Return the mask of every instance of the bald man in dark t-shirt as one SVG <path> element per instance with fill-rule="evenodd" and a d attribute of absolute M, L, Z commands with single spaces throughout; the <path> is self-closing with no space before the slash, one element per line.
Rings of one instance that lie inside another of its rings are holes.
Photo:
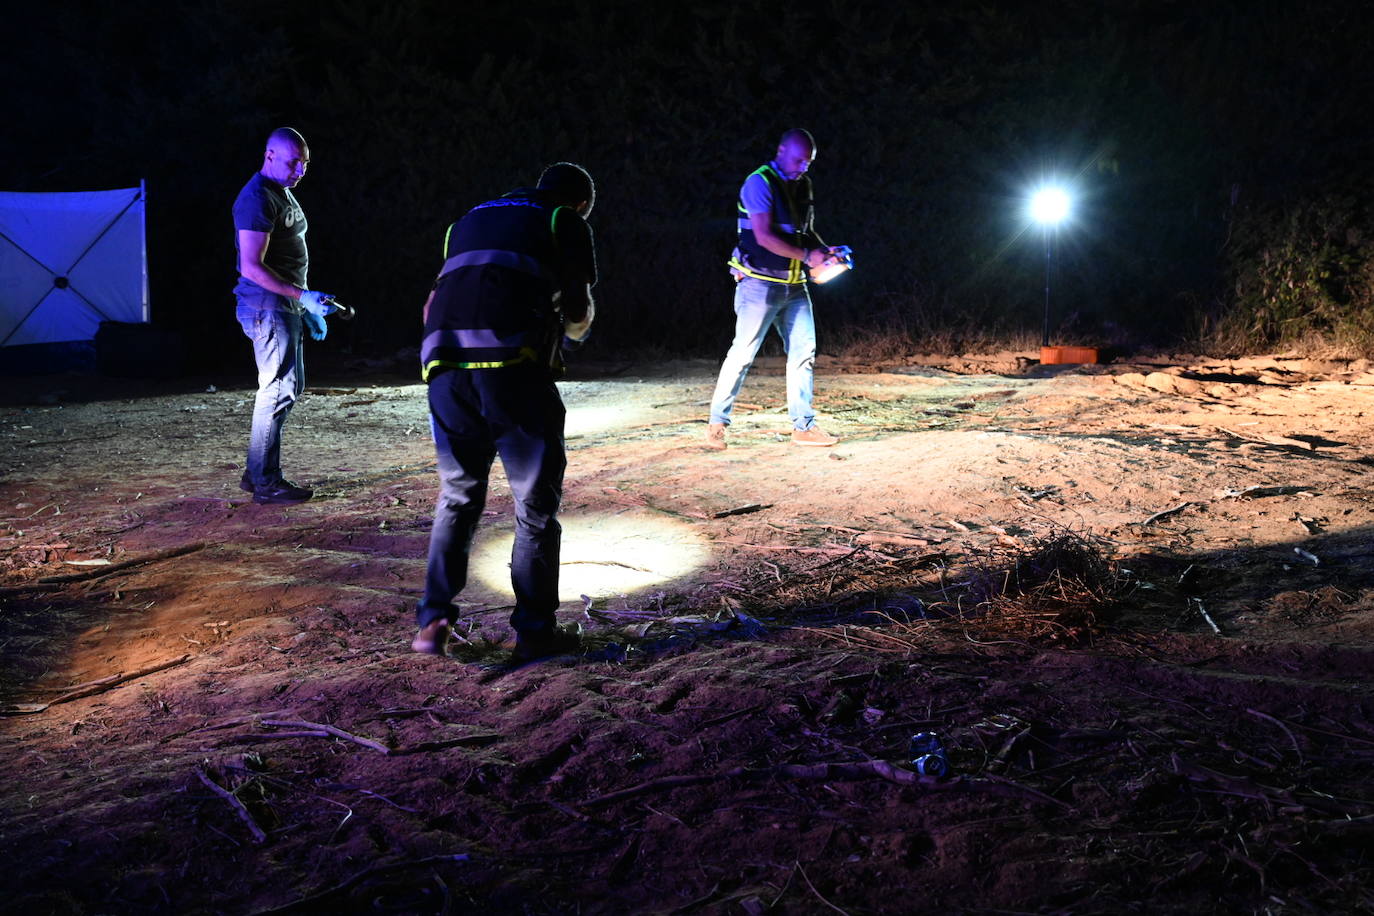
<path fill-rule="evenodd" d="M 305 215 L 290 190 L 302 180 L 310 159 L 305 139 L 292 128 L 279 128 L 269 137 L 261 170 L 244 185 L 233 207 L 239 280 L 235 288 L 238 321 L 254 346 L 259 388 L 255 401 L 246 466 L 239 485 L 259 503 L 293 503 L 309 499 L 314 492 L 285 480 L 280 467 L 281 432 L 286 419 L 304 389 L 302 330 L 307 327 L 313 339 L 322 340 L 326 332 L 324 317 L 334 309 L 329 295 L 306 289 L 308 262 Z"/>

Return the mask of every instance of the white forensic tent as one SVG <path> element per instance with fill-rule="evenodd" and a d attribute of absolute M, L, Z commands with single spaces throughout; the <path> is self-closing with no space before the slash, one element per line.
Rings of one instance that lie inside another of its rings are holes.
<path fill-rule="evenodd" d="M 145 188 L 142 182 L 139 187 L 106 191 L 47 193 L 0 192 L 0 348 L 36 344 L 53 344 L 94 339 L 102 321 L 145 323 L 150 320 L 145 237 Z"/>

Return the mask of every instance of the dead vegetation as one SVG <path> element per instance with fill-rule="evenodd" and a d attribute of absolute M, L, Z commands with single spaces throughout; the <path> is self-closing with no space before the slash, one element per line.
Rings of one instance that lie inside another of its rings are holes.
<path fill-rule="evenodd" d="M 883 566 L 847 574 L 850 581 L 863 581 L 876 597 L 869 612 L 872 622 L 817 628 L 812 632 L 848 646 L 895 652 L 917 652 L 956 633 L 974 641 L 1007 640 L 1046 644 L 1078 644 L 1103 631 L 1116 604 L 1132 585 L 1101 541 L 1066 531 L 1042 538 L 994 544 L 960 562 L 943 554 L 891 559 Z M 883 573 L 894 567 L 906 573 L 884 580 Z M 918 569 L 923 573 L 913 582 L 908 572 Z"/>

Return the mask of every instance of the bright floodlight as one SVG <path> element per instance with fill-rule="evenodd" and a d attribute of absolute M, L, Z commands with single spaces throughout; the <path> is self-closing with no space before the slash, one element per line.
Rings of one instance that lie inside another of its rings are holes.
<path fill-rule="evenodd" d="M 1062 189 L 1054 187 L 1048 187 L 1035 192 L 1030 201 L 1030 215 L 1035 221 L 1048 226 L 1057 224 L 1064 220 L 1068 214 L 1070 207 L 1070 198 Z"/>

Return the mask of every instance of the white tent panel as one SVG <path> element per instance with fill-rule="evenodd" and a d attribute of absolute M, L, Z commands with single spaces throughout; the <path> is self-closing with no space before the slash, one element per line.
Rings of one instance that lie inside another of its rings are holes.
<path fill-rule="evenodd" d="M 70 291 L 53 289 L 13 332 L 6 342 L 6 346 L 88 340 L 94 339 L 103 316 Z"/>
<path fill-rule="evenodd" d="M 63 193 L 26 193 L 0 192 L 0 346 L 92 340 L 102 320 L 137 323 L 149 321 L 145 239 L 145 196 L 143 187 L 110 191 Z"/>

